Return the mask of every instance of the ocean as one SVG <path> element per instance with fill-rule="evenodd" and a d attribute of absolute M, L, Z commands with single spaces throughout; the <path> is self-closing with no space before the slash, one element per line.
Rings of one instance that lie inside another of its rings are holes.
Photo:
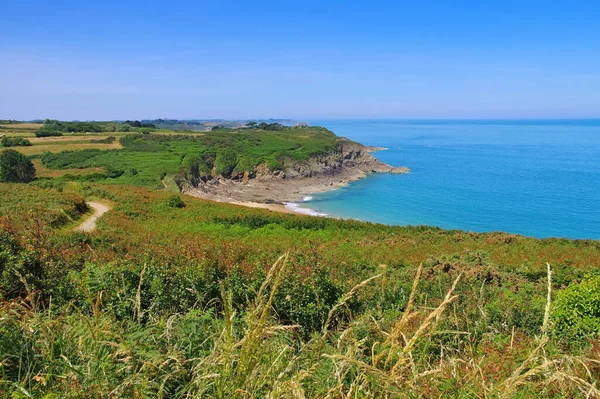
<path fill-rule="evenodd" d="M 556 237 L 600 239 L 600 120 L 444 121 L 356 120 L 309 121 L 311 125 L 325 126 L 337 134 L 367 145 L 380 146 L 388 149 L 372 154 L 390 165 L 410 167 L 411 173 L 404 175 L 374 174 L 340 189 L 306 197 L 304 202 L 292 205 L 306 212 L 395 225 L 430 225 L 445 228 L 479 232 L 500 231 L 541 238 Z"/>

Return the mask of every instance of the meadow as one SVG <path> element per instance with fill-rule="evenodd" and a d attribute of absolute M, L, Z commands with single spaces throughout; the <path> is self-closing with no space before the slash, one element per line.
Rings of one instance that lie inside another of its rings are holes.
<path fill-rule="evenodd" d="M 171 191 L 73 182 L 60 185 L 60 189 L 2 184 L 2 236 L 0 240 L 3 302 L 0 320 L 0 348 L 4 354 L 0 389 L 15 396 L 98 397 L 433 397 L 450 394 L 459 397 L 569 397 L 595 395 L 600 355 L 592 329 L 569 322 L 563 310 L 580 281 L 588 282 L 600 255 L 600 245 L 595 241 L 539 240 L 502 233 L 477 234 L 426 227 L 395 227 L 358 222 L 275 213 L 181 196 L 185 207 L 171 207 Z M 114 206 L 99 222 L 99 229 L 90 235 L 71 231 L 86 210 L 67 211 L 84 198 L 108 202 Z M 45 207 L 55 214 L 68 213 L 73 216 L 47 224 Z M 550 281 L 546 261 L 553 267 Z"/>
<path fill-rule="evenodd" d="M 337 137 L 323 128 L 241 132 L 226 129 L 194 135 L 128 134 L 115 136 L 122 149 L 72 149 L 32 156 L 39 178 L 28 184 L 0 184 L 0 397 L 101 398 L 111 397 L 214 398 L 538 398 L 599 397 L 600 334 L 600 242 L 591 240 L 537 239 L 497 232 L 483 234 L 421 226 L 395 226 L 282 213 L 206 201 L 163 188 L 161 178 L 189 172 L 190 164 L 230 175 L 264 162 L 274 169 L 283 158 L 304 160 L 334 148 Z M 90 213 L 85 201 L 108 203 L 112 209 L 98 221 L 98 229 L 90 234 L 74 230 Z M 64 135 L 62 145 L 80 145 L 80 136 Z M 33 147 L 55 141 L 54 137 L 32 142 Z M 108 140 L 109 133 L 85 140 Z"/>

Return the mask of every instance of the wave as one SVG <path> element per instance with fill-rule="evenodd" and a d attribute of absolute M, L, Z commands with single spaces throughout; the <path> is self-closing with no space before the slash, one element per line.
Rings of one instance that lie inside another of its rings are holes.
<path fill-rule="evenodd" d="M 314 210 L 306 208 L 303 208 L 297 203 L 290 202 L 285 204 L 285 208 L 293 212 L 312 216 L 319 216 L 323 217 L 325 216 L 329 216 L 328 214 L 324 213 L 318 212 Z"/>
<path fill-rule="evenodd" d="M 304 202 L 307 202 L 313 200 L 313 197 L 311 196 L 304 196 L 303 199 Z"/>

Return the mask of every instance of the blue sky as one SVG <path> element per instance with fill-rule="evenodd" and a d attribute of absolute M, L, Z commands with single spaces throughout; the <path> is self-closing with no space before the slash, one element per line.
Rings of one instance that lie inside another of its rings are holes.
<path fill-rule="evenodd" d="M 50 1 L 4 0 L 0 6 L 0 118 L 28 119 L 41 118 L 96 120 L 144 118 L 291 118 L 296 119 L 359 118 L 600 118 L 600 2 L 556 1 L 420 1 L 186 1 Z"/>

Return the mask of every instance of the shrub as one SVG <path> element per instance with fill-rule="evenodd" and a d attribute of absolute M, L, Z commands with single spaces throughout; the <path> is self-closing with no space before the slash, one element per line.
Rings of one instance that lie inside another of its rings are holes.
<path fill-rule="evenodd" d="M 112 166 L 107 166 L 106 168 L 105 166 L 105 171 L 106 177 L 111 178 L 117 178 L 124 174 L 125 172 L 124 170 L 116 168 Z"/>
<path fill-rule="evenodd" d="M 40 129 L 39 131 L 35 132 L 36 137 L 53 137 L 62 136 L 63 134 L 62 132 L 54 130 L 45 130 Z"/>
<path fill-rule="evenodd" d="M 167 205 L 174 208 L 181 208 L 185 207 L 185 204 L 181 198 L 177 195 L 172 195 L 174 196 L 169 197 L 167 201 Z"/>
<path fill-rule="evenodd" d="M 30 141 L 24 138 L 20 137 L 14 137 L 12 138 L 8 137 L 4 137 L 0 140 L 0 144 L 4 147 L 25 146 L 30 146 L 32 145 Z"/>
<path fill-rule="evenodd" d="M 572 284 L 567 288 L 559 292 L 555 302 L 552 316 L 554 323 L 554 330 L 556 334 L 571 337 L 582 337 L 592 335 L 597 336 L 600 332 L 600 275 L 587 278 L 577 284 Z"/>
<path fill-rule="evenodd" d="M 17 182 L 26 183 L 32 181 L 35 177 L 35 169 L 31 161 L 24 155 L 14 150 L 4 150 L 0 155 L 0 181 L 9 182 Z"/>
<path fill-rule="evenodd" d="M 216 155 L 215 164 L 215 172 L 217 175 L 220 174 L 227 178 L 231 176 L 232 171 L 235 169 L 236 163 L 236 154 L 232 151 L 226 149 Z"/>
<path fill-rule="evenodd" d="M 110 144 L 114 142 L 116 139 L 116 137 L 112 136 L 110 136 L 104 139 L 92 140 L 89 141 L 92 143 L 106 144 Z"/>

